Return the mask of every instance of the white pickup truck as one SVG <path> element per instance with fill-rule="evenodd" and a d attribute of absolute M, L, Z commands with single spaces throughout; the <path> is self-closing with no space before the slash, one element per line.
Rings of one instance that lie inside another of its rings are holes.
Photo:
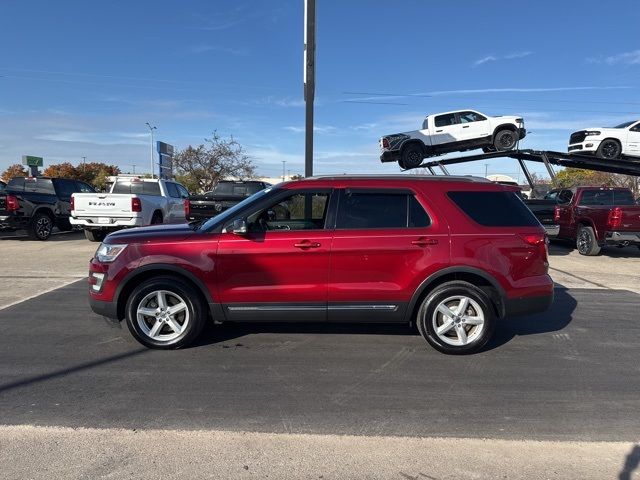
<path fill-rule="evenodd" d="M 500 116 L 492 117 L 473 110 L 460 110 L 429 115 L 425 118 L 421 129 L 412 131 L 383 136 L 380 140 L 381 162 L 390 162 L 397 161 L 402 169 L 417 168 L 424 158 L 439 155 L 450 152 L 470 150 L 480 148 L 487 152 L 513 150 L 517 145 L 518 141 L 525 137 L 524 121 L 521 117 L 513 116 Z"/>
<path fill-rule="evenodd" d="M 70 223 L 82 227 L 88 240 L 93 241 L 102 241 L 108 233 L 122 228 L 137 227 L 166 223 L 184 223 L 189 209 L 189 193 L 185 187 L 173 181 L 119 176 L 113 184 L 109 193 L 73 193 L 71 201 L 71 212 Z"/>
<path fill-rule="evenodd" d="M 594 154 L 598 157 L 608 160 L 614 160 L 623 157 L 637 157 L 632 160 L 635 160 L 640 156 L 640 120 L 632 120 L 613 127 L 596 127 L 578 131 L 571 134 L 568 148 L 568 152 L 572 154 Z"/>

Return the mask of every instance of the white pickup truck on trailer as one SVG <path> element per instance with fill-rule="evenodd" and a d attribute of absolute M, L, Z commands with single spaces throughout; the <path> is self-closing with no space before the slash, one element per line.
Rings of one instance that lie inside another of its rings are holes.
<path fill-rule="evenodd" d="M 76 193 L 72 195 L 70 224 L 83 227 L 86 238 L 92 241 L 102 241 L 108 233 L 124 228 L 147 226 L 157 224 L 184 223 L 189 212 L 189 193 L 186 188 L 179 183 L 167 180 L 149 179 L 127 176 L 118 176 L 112 185 L 109 193 Z"/>

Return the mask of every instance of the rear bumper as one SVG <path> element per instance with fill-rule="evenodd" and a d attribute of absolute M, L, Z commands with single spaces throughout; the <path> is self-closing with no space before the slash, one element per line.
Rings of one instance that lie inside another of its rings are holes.
<path fill-rule="evenodd" d="M 380 158 L 381 162 L 394 162 L 398 160 L 400 156 L 400 151 L 396 150 L 386 150 L 381 153 Z"/>
<path fill-rule="evenodd" d="M 632 244 L 636 245 L 640 245 L 640 232 L 624 232 L 613 231 L 605 233 L 605 244 L 609 245 Z"/>
<path fill-rule="evenodd" d="M 3 228 L 18 229 L 22 229 L 26 228 L 28 224 L 28 220 L 23 217 L 17 217 L 13 215 L 2 215 L 0 218 L 0 227 Z"/>
<path fill-rule="evenodd" d="M 554 297 L 553 288 L 550 294 L 539 296 L 507 299 L 505 302 L 505 316 L 508 317 L 540 313 L 548 310 L 553 303 Z"/>
<path fill-rule="evenodd" d="M 70 217 L 69 221 L 73 225 L 77 225 L 89 229 L 114 229 L 130 227 L 138 227 L 145 226 L 144 219 L 140 217 L 121 218 L 113 217 L 103 217 L 105 218 L 109 218 L 109 223 L 99 223 L 99 217 L 80 217 L 78 218 Z"/>
<path fill-rule="evenodd" d="M 542 224 L 548 237 L 553 238 L 558 236 L 560 230 L 560 226 L 558 225 L 546 225 Z"/>

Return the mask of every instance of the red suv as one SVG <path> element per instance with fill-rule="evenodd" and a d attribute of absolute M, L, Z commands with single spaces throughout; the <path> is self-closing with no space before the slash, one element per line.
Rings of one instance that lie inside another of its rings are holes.
<path fill-rule="evenodd" d="M 515 188 L 471 177 L 440 177 L 404 175 L 314 177 L 265 189 L 222 213 L 203 222 L 132 229 L 110 234 L 90 262 L 90 305 L 95 312 L 114 319 L 125 319 L 132 334 L 145 346 L 155 348 L 180 348 L 193 342 L 207 321 L 220 322 L 290 321 L 301 322 L 415 322 L 421 334 L 437 350 L 447 353 L 470 353 L 483 347 L 493 334 L 497 318 L 545 311 L 553 301 L 553 283 L 548 274 L 547 241 L 543 228 L 520 199 Z"/>

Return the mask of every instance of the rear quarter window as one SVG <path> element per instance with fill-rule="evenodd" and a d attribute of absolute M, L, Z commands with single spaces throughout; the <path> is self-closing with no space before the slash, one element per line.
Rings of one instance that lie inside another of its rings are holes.
<path fill-rule="evenodd" d="M 522 201 L 515 192 L 505 191 L 451 191 L 446 194 L 467 216 L 480 225 L 491 227 L 536 226 L 540 223 L 530 210 Z"/>

